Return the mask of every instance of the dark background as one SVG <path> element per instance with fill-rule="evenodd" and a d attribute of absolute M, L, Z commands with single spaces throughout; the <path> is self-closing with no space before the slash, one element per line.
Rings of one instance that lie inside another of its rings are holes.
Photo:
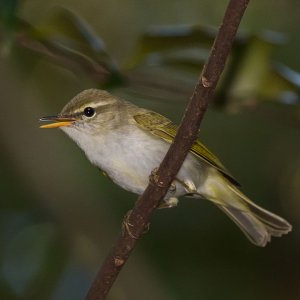
<path fill-rule="evenodd" d="M 16 45 L 8 37 L 8 42 L 1 45 L 0 64 L 1 117 L 0 122 L 1 153 L 0 250 L 0 299 L 83 299 L 95 273 L 118 234 L 123 216 L 132 206 L 136 196 L 122 190 L 100 174 L 86 159 L 80 149 L 59 130 L 40 130 L 38 120 L 42 116 L 57 113 L 71 97 L 83 89 L 97 86 L 86 73 L 73 71 L 43 59 L 32 64 L 32 53 Z M 258 248 L 249 243 L 235 225 L 209 202 L 183 198 L 176 209 L 157 211 L 153 217 L 150 230 L 140 241 L 110 293 L 109 299 L 175 300 L 180 299 L 299 299 L 300 291 L 300 245 L 299 224 L 300 206 L 299 202 L 300 186 L 300 105 L 286 106 L 267 101 L 251 109 L 241 109 L 234 113 L 221 109 L 210 108 L 201 127 L 201 138 L 210 149 L 217 154 L 242 185 L 242 190 L 257 203 L 285 217 L 294 227 L 292 233 L 280 239 L 275 239 L 265 248 Z M 181 1 L 164 0 L 140 1 L 136 0 L 110 1 L 46 1 L 28 0 L 19 2 L 17 15 L 35 26 L 44 24 L 57 4 L 70 9 L 85 19 L 93 29 L 107 44 L 107 50 L 119 66 L 124 66 L 135 49 L 138 37 L 149 25 L 182 24 L 202 24 L 218 26 L 228 1 L 195 0 Z M 239 31 L 256 33 L 266 29 L 282 32 L 286 37 L 285 44 L 275 49 L 271 59 L 279 61 L 296 70 L 300 71 L 299 0 L 277 1 L 251 1 Z M 143 100 L 133 99 L 137 104 L 161 112 L 178 122 L 189 96 L 177 101 Z"/>

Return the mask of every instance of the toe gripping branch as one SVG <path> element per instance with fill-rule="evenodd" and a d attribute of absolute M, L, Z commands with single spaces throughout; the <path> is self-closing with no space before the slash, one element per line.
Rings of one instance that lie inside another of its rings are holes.
<path fill-rule="evenodd" d="M 135 226 L 131 223 L 130 222 L 130 218 L 132 211 L 133 210 L 129 210 L 126 214 L 123 220 L 122 225 L 122 232 L 124 236 L 126 232 L 132 239 L 138 240 L 139 236 L 134 234 L 132 231 L 132 228 Z M 150 227 L 150 223 L 149 222 L 146 226 L 145 230 L 141 233 L 144 234 L 148 232 Z"/>
<path fill-rule="evenodd" d="M 122 225 L 122 230 L 123 234 L 127 233 L 132 239 L 137 239 L 140 237 L 135 234 L 132 232 L 136 230 L 132 230 L 134 226 L 130 221 L 132 210 L 129 210 L 126 214 L 123 220 Z M 164 183 L 165 182 L 159 180 L 159 177 L 157 173 L 158 169 L 159 168 L 154 168 L 151 173 L 149 177 L 149 182 L 159 187 L 168 187 L 168 185 Z M 176 198 L 172 199 L 171 197 L 172 201 L 167 201 L 166 204 L 164 200 L 158 207 L 159 208 L 163 208 L 176 206 L 178 201 Z M 176 187 L 175 183 L 172 183 L 169 190 L 172 194 L 176 191 Z M 148 232 L 150 227 L 150 223 L 147 223 L 145 231 L 141 234 L 144 234 Z M 176 201 L 173 200 L 176 199 Z"/>
<path fill-rule="evenodd" d="M 158 169 L 157 167 L 152 170 L 150 175 L 149 178 L 150 183 L 151 183 L 159 187 L 168 187 L 168 185 L 164 183 L 165 182 L 159 180 L 159 177 L 157 173 Z"/>

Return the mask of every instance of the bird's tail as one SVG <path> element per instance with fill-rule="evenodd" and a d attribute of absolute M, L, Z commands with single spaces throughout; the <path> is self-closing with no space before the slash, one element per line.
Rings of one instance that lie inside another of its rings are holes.
<path fill-rule="evenodd" d="M 271 239 L 271 236 L 279 237 L 291 231 L 292 227 L 288 222 L 279 216 L 268 211 L 255 204 L 249 199 L 237 188 L 230 183 L 224 178 L 224 183 L 218 182 L 218 188 L 210 188 L 210 191 L 213 191 L 212 196 L 207 195 L 206 198 L 212 201 L 234 221 L 239 227 L 251 242 L 258 246 L 264 247 Z"/>

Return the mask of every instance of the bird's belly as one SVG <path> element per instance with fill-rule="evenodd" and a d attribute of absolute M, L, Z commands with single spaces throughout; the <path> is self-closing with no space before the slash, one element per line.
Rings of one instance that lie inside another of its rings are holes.
<path fill-rule="evenodd" d="M 104 154 L 100 157 L 106 157 L 106 159 L 102 159 L 95 161 L 95 164 L 99 166 L 103 170 L 104 170 L 113 181 L 125 189 L 138 194 L 142 194 L 149 182 L 149 175 L 154 168 L 158 167 L 168 149 L 168 144 L 163 141 L 149 139 L 148 135 L 143 139 L 143 135 L 138 138 L 135 135 L 134 137 L 128 136 L 124 139 L 107 143 L 100 151 Z"/>
<path fill-rule="evenodd" d="M 79 144 L 85 152 L 90 161 L 102 170 L 106 172 L 109 177 L 117 184 L 127 190 L 141 195 L 149 183 L 149 176 L 154 168 L 158 168 L 169 147 L 170 144 L 160 139 L 139 129 L 124 133 L 115 131 L 106 136 L 102 136 L 92 145 L 87 145 L 88 141 L 83 141 Z M 190 153 L 176 177 L 183 181 L 188 180 L 197 186 L 201 181 L 201 165 L 198 160 Z M 182 195 L 188 192 L 180 183 L 176 183 L 176 189 L 173 193 L 175 197 Z M 88 150 L 93 148 L 93 152 Z"/>

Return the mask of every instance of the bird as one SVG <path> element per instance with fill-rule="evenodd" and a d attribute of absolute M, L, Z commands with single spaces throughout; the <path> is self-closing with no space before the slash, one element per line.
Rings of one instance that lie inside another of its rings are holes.
<path fill-rule="evenodd" d="M 49 123 L 39 126 L 43 128 L 59 128 L 71 138 L 83 150 L 89 161 L 103 172 L 116 184 L 126 190 L 141 195 L 149 183 L 149 176 L 152 171 L 159 166 L 176 134 L 178 127 L 167 118 L 156 112 L 142 108 L 100 89 L 89 89 L 81 92 L 69 101 L 58 115 L 42 117 L 40 121 Z M 242 231 L 253 244 L 263 247 L 270 241 L 272 236 L 279 237 L 291 231 L 292 227 L 285 219 L 257 205 L 241 192 L 239 184 L 215 155 L 201 143 L 198 137 L 193 144 L 179 171 L 175 177 L 166 195 L 159 205 L 159 208 L 170 208 L 177 205 L 179 197 L 184 196 L 208 200 L 224 212 Z"/>

